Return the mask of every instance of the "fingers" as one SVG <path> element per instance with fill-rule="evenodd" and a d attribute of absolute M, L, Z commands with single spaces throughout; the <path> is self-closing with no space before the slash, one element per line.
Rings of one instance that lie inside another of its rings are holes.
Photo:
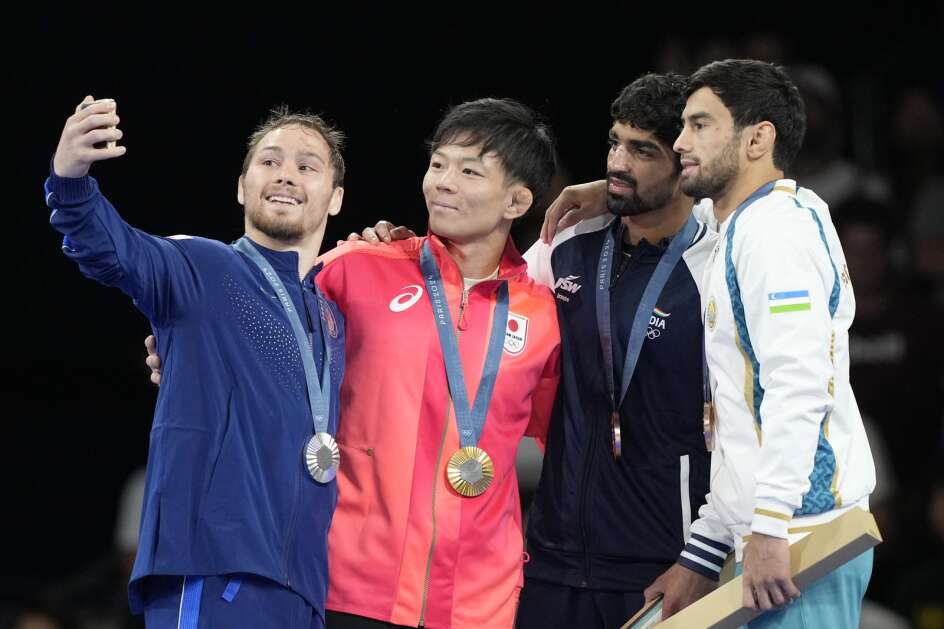
<path fill-rule="evenodd" d="M 391 231 L 396 228 L 388 221 L 384 220 L 380 220 L 374 227 L 372 231 L 378 238 L 384 242 L 391 242 Z"/>
<path fill-rule="evenodd" d="M 562 200 L 563 195 L 555 200 L 547 209 L 542 226 L 541 238 L 546 244 L 550 244 L 554 237 L 558 229 L 558 224 L 562 215 L 573 207 L 570 203 Z"/>
<path fill-rule="evenodd" d="M 76 151 L 76 156 L 88 164 L 99 161 L 111 159 L 124 155 L 127 151 L 126 146 L 108 146 L 100 148 L 95 148 L 91 147 L 81 149 Z"/>
<path fill-rule="evenodd" d="M 346 241 L 352 242 L 357 241 L 363 241 L 373 245 L 406 239 L 417 235 L 408 228 L 401 226 L 394 226 L 389 221 L 381 220 L 375 226 L 364 228 L 360 234 L 352 232 L 347 236 Z M 337 243 L 341 244 L 342 240 Z"/>
<path fill-rule="evenodd" d="M 123 137 L 123 132 L 119 129 L 111 127 L 112 128 L 95 128 L 90 130 L 82 136 L 80 140 L 82 145 L 93 145 L 100 142 L 115 142 L 119 140 Z"/>
<path fill-rule="evenodd" d="M 745 578 L 742 585 L 742 604 L 745 608 L 752 609 L 757 609 L 758 607 L 754 594 L 754 588 Z"/>
<path fill-rule="evenodd" d="M 791 597 L 787 596 L 775 580 L 767 583 L 760 582 L 750 583 L 746 580 L 743 587 L 743 605 L 751 609 L 757 609 L 765 611 L 781 607 L 791 601 Z"/>
<path fill-rule="evenodd" d="M 87 112 L 80 112 L 85 117 L 73 121 L 72 129 L 78 135 L 84 134 L 93 129 L 107 128 L 117 126 L 120 121 L 120 117 L 113 111 L 105 111 L 107 112 L 97 113 L 86 116 Z"/>
<path fill-rule="evenodd" d="M 103 114 L 114 113 L 117 108 L 116 102 L 112 99 L 103 99 L 96 102 L 91 99 L 91 96 L 87 96 L 78 106 L 72 117 L 72 121 L 77 123 L 85 120 L 90 117 Z"/>
<path fill-rule="evenodd" d="M 679 611 L 680 611 L 680 606 L 676 598 L 665 594 L 662 604 L 662 619 L 665 620 Z"/>
<path fill-rule="evenodd" d="M 794 600 L 800 597 L 801 593 L 799 589 L 796 586 L 792 579 L 788 579 L 781 582 L 781 587 L 786 595 L 790 601 Z"/>
<path fill-rule="evenodd" d="M 557 231 L 560 231 L 578 223 L 583 219 L 583 214 L 580 208 L 572 208 L 565 213 L 560 219 L 557 225 Z"/>
<path fill-rule="evenodd" d="M 371 244 L 376 244 L 381 241 L 374 227 L 366 227 L 362 232 L 362 236 L 364 240 Z"/>
<path fill-rule="evenodd" d="M 95 99 L 90 95 L 86 95 L 84 99 L 77 105 L 75 109 L 75 113 L 78 113 L 84 109 L 85 109 L 88 103 L 92 103 Z"/>
<path fill-rule="evenodd" d="M 645 602 L 647 603 L 653 599 L 664 593 L 663 590 L 657 579 L 657 581 L 655 582 L 645 589 L 643 593 Z"/>
<path fill-rule="evenodd" d="M 764 588 L 773 607 L 780 607 L 790 600 L 784 595 L 784 594 L 780 586 L 776 583 L 771 583 L 765 588 Z"/>
<path fill-rule="evenodd" d="M 415 232 L 409 228 L 404 226 L 398 226 L 393 228 L 390 232 L 391 238 L 393 240 L 401 240 L 415 237 L 417 236 Z"/>
<path fill-rule="evenodd" d="M 775 608 L 766 587 L 760 586 L 756 586 L 753 590 L 753 594 L 757 604 L 757 608 L 765 611 Z"/>
<path fill-rule="evenodd" d="M 156 385 L 160 385 L 161 377 L 161 362 L 160 357 L 157 353 L 156 339 L 153 335 L 149 335 L 145 340 L 144 344 L 148 353 L 145 362 L 147 366 L 151 371 L 150 376 L 150 381 Z"/>
<path fill-rule="evenodd" d="M 367 241 L 372 243 L 383 242 L 388 243 L 393 241 L 406 239 L 417 236 L 414 232 L 405 226 L 395 226 L 390 222 L 385 220 L 381 220 L 372 228 L 366 228 L 362 234 Z"/>
<path fill-rule="evenodd" d="M 157 352 L 156 339 L 153 335 L 149 335 L 145 340 L 145 346 L 148 353 L 145 361 L 147 366 L 153 371 L 160 372 L 160 370 L 162 363 L 161 359 Z"/>
<path fill-rule="evenodd" d="M 87 114 L 86 110 L 77 115 L 85 118 L 69 123 L 62 137 L 71 143 L 76 157 L 88 163 L 109 159 L 120 156 L 126 153 L 126 147 L 119 147 L 114 144 L 123 138 L 123 131 L 117 127 L 120 119 L 112 110 L 101 113 Z M 103 106 L 98 103 L 86 109 Z"/>

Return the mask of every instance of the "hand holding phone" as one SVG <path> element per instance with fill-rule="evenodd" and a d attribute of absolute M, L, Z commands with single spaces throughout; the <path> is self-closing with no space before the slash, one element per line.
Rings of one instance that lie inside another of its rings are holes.
<path fill-rule="evenodd" d="M 109 99 L 100 99 L 84 102 L 80 104 L 80 108 L 84 110 L 88 107 L 94 105 L 101 103 L 115 103 L 114 99 Z M 99 149 L 104 148 L 114 148 L 116 145 L 116 141 L 108 141 L 106 142 L 98 142 L 93 144 L 93 148 Z M 117 113 L 117 106 L 115 105 L 114 113 Z M 109 126 L 110 127 L 99 127 L 102 128 L 114 128 Z"/>

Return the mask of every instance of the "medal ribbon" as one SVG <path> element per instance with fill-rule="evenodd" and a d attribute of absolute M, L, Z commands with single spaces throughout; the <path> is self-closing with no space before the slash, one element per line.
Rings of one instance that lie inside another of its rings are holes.
<path fill-rule="evenodd" d="M 261 271 L 275 291 L 288 318 L 297 341 L 304 369 L 312 418 L 315 433 L 326 433 L 328 429 L 330 402 L 331 378 L 330 373 L 331 349 L 324 336 L 326 325 L 324 309 L 328 307 L 323 301 L 323 296 L 315 283 L 315 291 L 319 306 L 322 340 L 325 350 L 325 358 L 321 377 L 319 380 L 314 359 L 312 345 L 292 301 L 279 277 L 271 265 L 248 238 L 244 236 L 234 244 L 234 248 L 247 256 Z"/>
<path fill-rule="evenodd" d="M 445 290 L 438 266 L 432 254 L 428 239 L 421 249 L 421 267 L 433 311 L 451 394 L 453 399 L 461 447 L 476 446 L 485 423 L 488 407 L 493 391 L 501 358 L 508 317 L 509 303 L 509 292 L 507 281 L 502 281 L 497 291 L 497 298 L 484 367 L 473 406 L 470 410 L 467 391 L 457 341 L 445 294 Z"/>
<path fill-rule="evenodd" d="M 610 290 L 610 280 L 612 272 L 614 251 L 616 247 L 616 236 L 621 230 L 608 229 L 598 264 L 596 295 L 596 315 L 604 361 L 607 390 L 613 405 L 614 412 L 618 413 L 629 387 L 636 367 L 648 324 L 657 300 L 674 269 L 697 232 L 698 222 L 690 215 L 683 228 L 672 240 L 649 280 L 634 314 L 622 375 L 620 395 L 616 397 L 613 366 Z"/>

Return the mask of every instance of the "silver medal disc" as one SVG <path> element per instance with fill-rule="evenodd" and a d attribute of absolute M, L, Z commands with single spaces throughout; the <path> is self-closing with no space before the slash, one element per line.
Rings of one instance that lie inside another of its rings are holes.
<path fill-rule="evenodd" d="M 308 441 L 304 455 L 306 466 L 312 478 L 319 483 L 328 483 L 336 477 L 340 461 L 340 452 L 337 443 L 330 434 L 323 432 L 318 432 Z"/>

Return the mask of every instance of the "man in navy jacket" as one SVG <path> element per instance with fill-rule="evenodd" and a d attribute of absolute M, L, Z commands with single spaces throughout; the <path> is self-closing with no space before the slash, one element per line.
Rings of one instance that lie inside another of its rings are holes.
<path fill-rule="evenodd" d="M 126 225 L 87 172 L 93 162 L 122 156 L 126 148 L 114 144 L 122 137 L 114 100 L 94 101 L 88 96 L 65 124 L 45 188 L 53 227 L 64 234 L 62 249 L 87 277 L 121 289 L 150 320 L 165 364 L 151 434 L 140 542 L 129 591 L 132 611 L 145 613 L 147 627 L 323 627 L 327 576 L 327 534 L 337 497 L 333 476 L 317 473 L 338 463 L 325 456 L 305 457 L 314 433 L 329 441 L 337 427 L 338 391 L 344 368 L 344 326 L 340 311 L 316 290 L 313 280 L 327 216 L 340 212 L 344 166 L 340 151 L 342 135 L 316 116 L 276 112 L 251 136 L 236 195 L 245 209 L 245 236 L 235 246 L 201 238 L 152 236 Z"/>

